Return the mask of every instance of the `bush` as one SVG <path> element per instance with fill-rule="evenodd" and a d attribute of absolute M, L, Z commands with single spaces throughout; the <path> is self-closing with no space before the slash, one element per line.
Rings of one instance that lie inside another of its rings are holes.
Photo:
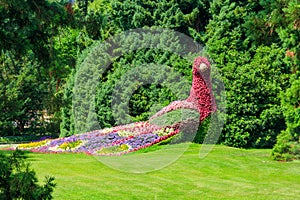
<path fill-rule="evenodd" d="M 54 182 L 54 177 L 46 177 L 45 184 L 41 186 L 37 184 L 38 180 L 37 180 L 35 172 L 31 169 L 30 169 L 29 165 L 25 160 L 24 152 L 19 151 L 21 150 L 15 150 L 12 154 L 8 156 L 1 153 L 0 156 L 0 199 L 13 200 L 13 199 L 36 200 L 47 200 L 52 199 L 52 195 L 53 189 L 56 185 Z"/>
<path fill-rule="evenodd" d="M 288 130 L 284 131 L 277 137 L 277 142 L 272 151 L 271 156 L 274 160 L 289 161 L 300 158 L 300 139 L 299 141 L 295 141 L 293 137 Z"/>
<path fill-rule="evenodd" d="M 281 93 L 281 103 L 284 111 L 285 121 L 287 126 L 286 130 L 282 132 L 277 138 L 277 142 L 273 149 L 272 154 L 273 159 L 278 160 L 283 160 L 287 161 L 288 160 L 299 159 L 300 157 L 300 103 L 300 78 L 299 74 L 296 74 L 290 77 L 291 86 L 284 92 Z"/>

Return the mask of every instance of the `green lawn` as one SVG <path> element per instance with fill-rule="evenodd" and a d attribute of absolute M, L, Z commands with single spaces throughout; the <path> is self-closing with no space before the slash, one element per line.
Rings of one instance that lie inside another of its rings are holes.
<path fill-rule="evenodd" d="M 174 163 L 160 170 L 139 174 L 122 172 L 110 168 L 103 164 L 93 157 L 81 154 L 43 154 L 29 153 L 29 160 L 41 181 L 45 175 L 55 175 L 57 186 L 54 193 L 54 199 L 82 200 L 115 199 L 216 199 L 300 199 L 300 161 L 286 162 L 277 162 L 270 159 L 270 150 L 248 150 L 238 149 L 222 146 L 215 146 L 205 159 L 199 159 L 199 151 L 200 145 L 192 144 L 184 154 Z"/>

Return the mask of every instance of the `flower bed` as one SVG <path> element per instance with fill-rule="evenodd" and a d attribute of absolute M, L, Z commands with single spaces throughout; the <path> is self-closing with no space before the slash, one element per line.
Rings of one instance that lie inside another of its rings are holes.
<path fill-rule="evenodd" d="M 94 155 L 120 155 L 139 150 L 139 149 L 148 147 L 154 144 L 158 143 L 171 137 L 177 134 L 180 130 L 175 130 L 172 128 L 161 128 L 151 124 L 147 122 L 137 122 L 139 123 L 134 123 L 90 132 L 82 134 L 74 135 L 69 137 L 50 140 L 49 139 L 41 141 L 35 143 L 23 144 L 16 147 L 19 149 L 23 149 L 30 150 L 35 152 L 52 153 L 50 152 L 61 153 L 65 152 L 84 153 Z"/>
<path fill-rule="evenodd" d="M 22 144 L 18 145 L 18 148 L 23 149 L 27 149 L 38 148 L 38 147 L 46 145 L 49 140 L 50 139 L 45 139 L 45 140 L 33 142 Z"/>

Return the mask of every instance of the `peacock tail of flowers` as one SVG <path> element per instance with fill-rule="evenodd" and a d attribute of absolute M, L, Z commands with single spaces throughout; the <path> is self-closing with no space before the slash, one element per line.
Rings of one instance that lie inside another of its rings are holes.
<path fill-rule="evenodd" d="M 85 153 L 89 155 L 121 155 L 148 147 L 158 143 L 171 137 L 179 133 L 179 129 L 175 129 L 170 127 L 165 127 L 161 128 L 148 122 L 137 122 L 139 123 L 134 123 L 101 130 L 98 130 L 82 134 L 75 135 L 68 137 L 49 140 L 49 139 L 43 141 L 35 142 L 31 143 L 27 145 L 21 145 L 17 146 L 18 149 L 25 150 L 30 150 L 34 152 L 49 153 L 66 153 L 70 152 L 75 153 Z"/>

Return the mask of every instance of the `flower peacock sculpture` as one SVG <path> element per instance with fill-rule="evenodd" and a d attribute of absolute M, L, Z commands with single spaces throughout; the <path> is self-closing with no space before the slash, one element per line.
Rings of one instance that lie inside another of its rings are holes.
<path fill-rule="evenodd" d="M 160 126 L 152 122 L 152 121 L 169 112 L 181 109 L 187 109 L 195 111 L 200 114 L 199 116 L 198 123 L 202 122 L 212 113 L 216 111 L 216 103 L 212 91 L 212 87 L 210 79 L 210 63 L 205 57 L 197 57 L 194 61 L 192 71 L 193 75 L 193 79 L 189 97 L 185 100 L 175 101 L 171 103 L 152 116 L 148 121 L 138 122 L 90 132 L 71 136 L 66 138 L 50 139 L 20 145 L 16 148 L 23 149 L 28 149 L 35 152 L 42 152 L 57 153 L 66 152 L 85 153 L 95 155 L 120 155 L 139 150 L 168 139 L 176 135 L 181 132 L 190 125 L 188 120 L 182 120 L 176 123 L 170 125 Z"/>

